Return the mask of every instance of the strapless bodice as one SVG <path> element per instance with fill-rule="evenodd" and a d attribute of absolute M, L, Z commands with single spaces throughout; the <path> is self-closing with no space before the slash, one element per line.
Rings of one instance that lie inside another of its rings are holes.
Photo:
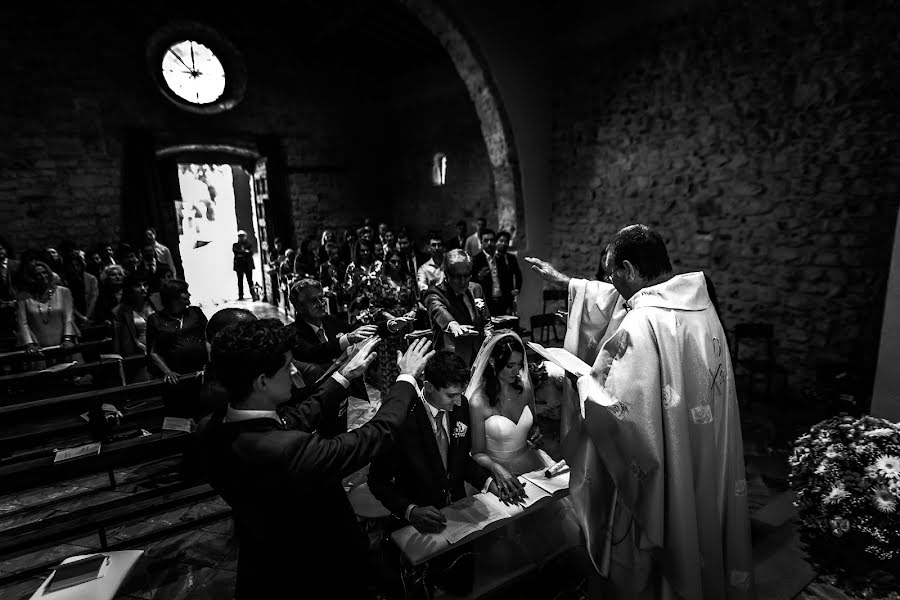
<path fill-rule="evenodd" d="M 534 421 L 530 407 L 526 405 L 521 414 L 518 422 L 514 422 L 510 419 L 502 415 L 492 415 L 485 420 L 486 453 L 495 461 L 503 465 L 514 474 L 519 474 L 530 471 L 543 466 L 543 462 L 534 450 L 527 445 L 527 438 Z"/>

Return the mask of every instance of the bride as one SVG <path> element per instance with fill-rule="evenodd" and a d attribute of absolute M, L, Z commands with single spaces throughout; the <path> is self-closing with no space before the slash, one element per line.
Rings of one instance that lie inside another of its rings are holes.
<path fill-rule="evenodd" d="M 523 488 L 517 476 L 552 464 L 545 452 L 537 450 L 543 439 L 536 420 L 534 393 L 523 345 L 519 336 L 511 331 L 498 332 L 483 344 L 473 365 L 472 377 L 465 393 L 470 405 L 470 425 L 472 429 L 472 455 L 476 462 L 491 472 L 499 491 L 501 500 L 512 501 L 519 499 Z"/>

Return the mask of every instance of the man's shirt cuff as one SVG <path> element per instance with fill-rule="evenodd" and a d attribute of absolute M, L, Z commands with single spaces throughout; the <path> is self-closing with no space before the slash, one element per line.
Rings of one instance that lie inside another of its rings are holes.
<path fill-rule="evenodd" d="M 407 522 L 409 522 L 410 518 L 411 511 L 418 506 L 414 504 L 410 504 L 406 509 L 404 513 L 404 517 Z"/>
<path fill-rule="evenodd" d="M 489 476 L 486 480 L 481 492 L 484 493 L 488 492 L 490 486 L 493 481 L 493 477 Z"/>
<path fill-rule="evenodd" d="M 347 334 L 340 334 L 338 338 L 340 348 L 342 352 L 348 348 L 350 344 Z"/>
<path fill-rule="evenodd" d="M 447 324 L 447 325 L 444 329 L 445 333 L 446 332 L 450 331 L 451 325 L 455 324 L 458 325 L 459 325 L 458 321 L 456 321 L 454 320 Z"/>
<path fill-rule="evenodd" d="M 396 380 L 397 382 L 404 381 L 411 384 L 415 389 L 418 395 L 419 391 L 419 387 L 418 383 L 415 378 L 411 375 L 407 374 L 400 374 Z"/>
<path fill-rule="evenodd" d="M 337 371 L 336 371 L 330 376 L 345 389 L 348 389 L 350 385 L 350 381 Z"/>

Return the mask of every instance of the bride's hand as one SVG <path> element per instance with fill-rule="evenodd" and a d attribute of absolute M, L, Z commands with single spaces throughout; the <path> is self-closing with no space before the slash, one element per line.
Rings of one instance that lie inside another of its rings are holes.
<path fill-rule="evenodd" d="M 494 480 L 491 485 L 496 484 L 497 494 L 501 501 L 517 503 L 525 497 L 524 488 L 523 484 L 516 477 L 512 475 L 503 467 L 495 464 L 492 470 Z"/>

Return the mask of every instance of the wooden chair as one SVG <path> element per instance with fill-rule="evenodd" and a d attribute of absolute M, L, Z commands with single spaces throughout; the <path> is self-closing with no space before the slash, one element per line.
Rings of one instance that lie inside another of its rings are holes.
<path fill-rule="evenodd" d="M 568 289 L 545 289 L 542 293 L 543 304 L 542 311 L 544 313 L 548 313 L 547 307 L 549 303 L 562 302 L 567 302 L 568 298 Z"/>
<path fill-rule="evenodd" d="M 545 313 L 547 314 L 534 315 L 530 317 L 530 331 L 528 333 L 532 340 L 544 345 L 550 344 L 550 332 L 552 329 L 554 339 L 559 342 L 559 336 L 556 330 L 560 318 L 554 313 Z M 540 336 L 535 335 L 535 330 L 540 330 Z"/>

